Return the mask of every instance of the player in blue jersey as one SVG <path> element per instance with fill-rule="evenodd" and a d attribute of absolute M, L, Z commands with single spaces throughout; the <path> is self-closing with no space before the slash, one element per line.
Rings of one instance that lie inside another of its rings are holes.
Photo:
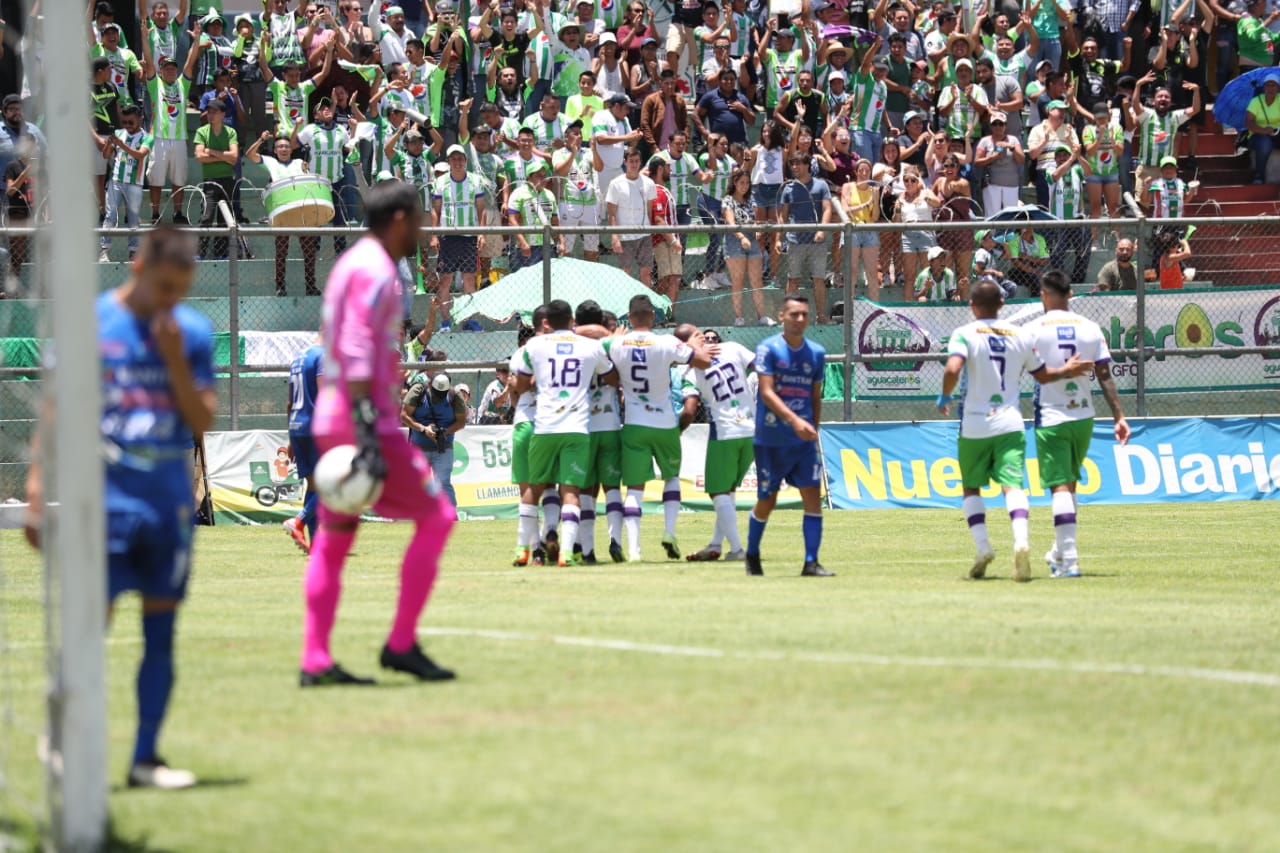
<path fill-rule="evenodd" d="M 759 382 L 754 443 L 758 498 L 749 520 L 745 561 L 747 575 L 763 575 L 759 549 L 766 523 L 775 506 L 778 492 L 784 480 L 801 492 L 804 514 L 802 525 L 805 552 L 802 576 L 834 576 L 817 560 L 823 530 L 820 491 L 822 469 L 817 445 L 825 364 L 825 349 L 804 337 L 811 314 L 808 298 L 798 294 L 787 294 L 780 313 L 782 333 L 763 340 L 756 350 L 755 364 Z"/>
<path fill-rule="evenodd" d="M 194 273 L 195 239 L 172 228 L 156 228 L 143 241 L 125 284 L 100 296 L 97 304 L 103 399 L 100 429 L 106 464 L 105 493 L 109 602 L 127 590 L 141 593 L 144 648 L 136 683 L 138 722 L 134 752 L 127 778 L 130 787 L 187 788 L 196 783 L 193 773 L 168 767 L 157 751 L 157 742 L 174 678 L 174 633 L 177 608 L 184 598 L 190 562 L 194 512 L 192 454 L 194 438 L 211 427 L 216 407 L 212 361 L 212 334 L 208 319 L 180 302 L 190 288 Z M 27 539 L 38 545 L 42 496 L 39 466 L 33 463 L 28 479 L 28 500 L 36 514 L 28 520 Z"/>
<path fill-rule="evenodd" d="M 309 553 L 308 541 L 316 535 L 318 496 L 311 477 L 320 456 L 310 429 L 318 390 L 319 377 L 323 371 L 323 347 L 316 342 L 291 362 L 289 378 L 289 450 L 296 466 L 298 476 L 306 481 L 306 492 L 301 513 L 283 522 L 283 528 L 305 555 Z"/>

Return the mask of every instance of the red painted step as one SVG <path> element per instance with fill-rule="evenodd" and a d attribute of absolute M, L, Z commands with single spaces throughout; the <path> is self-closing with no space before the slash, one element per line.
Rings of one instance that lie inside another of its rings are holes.
<path fill-rule="evenodd" d="M 1212 201 L 1193 201 L 1188 207 L 1188 216 L 1195 217 L 1273 217 L 1280 216 L 1280 201 L 1246 201 L 1219 203 Z"/>
<path fill-rule="evenodd" d="M 1206 134 L 1201 132 L 1198 139 L 1198 156 L 1201 158 L 1212 155 L 1235 155 L 1235 135 Z"/>
<path fill-rule="evenodd" d="M 1269 201 L 1280 200 L 1280 185 L 1249 185 L 1205 186 L 1202 178 L 1202 185 L 1197 195 L 1197 200 L 1204 201 L 1212 199 L 1221 203 L 1255 201 Z"/>

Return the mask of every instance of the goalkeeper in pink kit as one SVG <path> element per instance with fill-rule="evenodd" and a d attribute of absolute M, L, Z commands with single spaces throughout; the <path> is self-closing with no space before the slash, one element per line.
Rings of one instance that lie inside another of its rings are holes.
<path fill-rule="evenodd" d="M 383 517 L 412 520 L 416 526 L 403 558 L 399 598 L 389 634 L 380 656 L 381 667 L 407 673 L 423 680 L 446 680 L 455 677 L 424 654 L 416 641 L 416 627 L 438 574 L 439 560 L 457 515 L 440 489 L 423 454 L 400 434 L 400 371 L 401 289 L 395 263 L 415 250 L 420 222 L 420 203 L 413 185 L 389 181 L 370 188 L 364 199 L 370 232 L 340 257 L 325 285 L 322 337 L 325 358 L 322 384 L 315 408 L 313 432 L 320 454 L 337 445 L 355 444 L 359 450 L 352 465 L 384 483 L 375 511 Z M 300 681 L 301 687 L 374 683 L 347 672 L 331 658 L 329 643 L 340 597 L 342 569 L 354 542 L 360 518 L 334 512 L 322 504 L 305 576 L 306 611 Z"/>

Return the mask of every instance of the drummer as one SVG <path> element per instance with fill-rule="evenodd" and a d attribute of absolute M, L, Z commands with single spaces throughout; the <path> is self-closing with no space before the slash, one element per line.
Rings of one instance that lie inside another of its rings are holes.
<path fill-rule="evenodd" d="M 267 189 L 268 194 L 276 182 L 309 173 L 309 167 L 305 161 L 293 159 L 294 143 L 288 136 L 275 137 L 272 147 L 275 156 L 260 153 L 259 148 L 272 137 L 271 131 L 264 131 L 245 153 L 245 157 L 252 163 L 264 165 L 268 172 L 270 180 Z M 319 237 L 300 235 L 299 240 L 303 258 L 306 295 L 319 295 L 320 291 L 316 286 L 316 260 L 319 248 Z M 289 236 L 275 236 L 275 292 L 277 296 L 287 296 L 286 279 L 289 240 Z"/>

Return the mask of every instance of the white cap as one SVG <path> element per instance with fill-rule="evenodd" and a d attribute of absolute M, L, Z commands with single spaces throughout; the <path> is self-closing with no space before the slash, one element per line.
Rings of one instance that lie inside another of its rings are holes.
<path fill-rule="evenodd" d="M 828 80 L 829 81 L 838 79 L 842 81 L 846 81 L 846 75 L 844 71 L 840 70 L 835 70 L 830 73 Z"/>
<path fill-rule="evenodd" d="M 946 250 L 939 246 L 933 246 L 928 250 L 927 259 L 931 261 L 935 259 L 943 256 L 946 254 Z"/>
<path fill-rule="evenodd" d="M 617 39 L 614 33 L 606 31 L 599 36 L 599 44 L 602 45 L 606 43 L 612 43 L 617 44 Z"/>
<path fill-rule="evenodd" d="M 472 391 L 467 383 L 458 383 L 454 388 L 455 393 L 464 394 L 469 397 Z"/>
<path fill-rule="evenodd" d="M 451 387 L 451 381 L 449 377 L 446 373 L 438 373 L 431 379 L 431 389 L 441 392 L 447 392 Z"/>

